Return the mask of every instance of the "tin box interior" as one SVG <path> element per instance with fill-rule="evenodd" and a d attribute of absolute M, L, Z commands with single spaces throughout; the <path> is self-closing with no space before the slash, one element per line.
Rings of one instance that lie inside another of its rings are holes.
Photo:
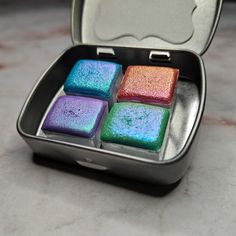
<path fill-rule="evenodd" d="M 176 15 L 175 10 L 185 12 L 182 24 L 187 18 L 191 21 L 185 32 L 175 32 L 171 29 L 162 35 L 146 31 L 140 32 L 147 27 L 148 22 L 153 25 L 160 15 L 150 14 L 149 21 L 145 20 L 146 16 L 145 12 L 152 12 L 154 1 L 148 0 L 141 9 L 137 17 L 135 9 L 139 0 L 125 0 L 126 7 L 120 7 L 119 0 L 113 1 L 109 0 L 84 1 L 74 0 L 72 10 L 72 38 L 75 46 L 65 50 L 42 76 L 28 97 L 18 119 L 17 126 L 19 132 L 35 153 L 51 157 L 55 159 L 79 164 L 88 167 L 151 182 L 169 184 L 178 181 L 184 174 L 189 164 L 191 157 L 191 149 L 200 124 L 204 108 L 206 91 L 206 80 L 203 62 L 200 56 L 208 47 L 213 37 L 219 18 L 222 1 L 212 0 L 206 1 L 194 0 L 185 0 L 181 4 L 177 1 L 155 1 L 165 13 L 162 17 Z M 118 62 L 122 64 L 124 72 L 128 65 L 153 65 L 180 68 L 180 77 L 178 82 L 176 102 L 171 121 L 165 154 L 161 159 L 153 160 L 136 156 L 127 155 L 98 148 L 94 148 L 60 140 L 49 139 L 40 135 L 40 129 L 44 118 L 53 102 L 58 95 L 68 74 L 75 62 L 80 59 L 99 59 Z M 114 26 L 113 35 L 105 28 L 100 27 L 106 25 L 105 21 L 109 21 L 110 26 Z M 119 14 L 120 11 L 120 18 L 112 17 L 114 6 Z M 137 22 L 140 27 L 127 34 L 133 26 Z M 111 11 L 111 14 L 103 14 L 103 7 L 106 11 Z M 170 7 L 176 3 L 176 7 Z M 135 21 L 129 20 L 135 17 Z M 126 20 L 127 24 L 121 23 Z M 184 34 L 183 37 L 177 34 Z M 164 25 L 161 27 L 169 27 Z"/>

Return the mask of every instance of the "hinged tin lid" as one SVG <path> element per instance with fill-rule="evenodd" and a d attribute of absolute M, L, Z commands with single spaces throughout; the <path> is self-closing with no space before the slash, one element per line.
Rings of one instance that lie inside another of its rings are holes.
<path fill-rule="evenodd" d="M 222 0 L 131 0 L 73 0 L 72 15 L 72 37 L 74 44 L 86 43 L 87 44 L 125 46 L 166 49 L 191 50 L 201 55 L 205 52 L 210 44 L 215 32 L 218 22 L 222 6 Z"/>

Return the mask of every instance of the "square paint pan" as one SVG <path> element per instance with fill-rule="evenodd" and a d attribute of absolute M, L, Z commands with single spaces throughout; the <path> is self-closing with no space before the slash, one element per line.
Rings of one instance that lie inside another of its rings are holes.
<path fill-rule="evenodd" d="M 113 103 L 116 102 L 116 97 L 117 89 L 119 85 L 122 78 L 122 69 L 121 65 L 116 63 L 112 62 L 97 60 L 78 60 L 70 72 L 64 84 L 64 90 L 66 94 L 80 95 L 82 96 L 93 97 L 102 100 L 107 101 L 111 107 Z"/>
<path fill-rule="evenodd" d="M 162 67 L 154 66 L 129 66 L 126 71 L 117 95 L 119 101 L 134 101 L 161 106 L 169 108 L 173 106 L 174 101 L 175 97 L 175 92 L 178 78 L 179 74 L 179 70 L 175 68 Z"/>
<path fill-rule="evenodd" d="M 166 141 L 169 133 L 167 128 L 169 123 L 170 113 L 169 109 L 164 108 L 145 104 L 129 102 L 115 103 L 106 118 L 102 128 L 101 133 L 102 147 L 105 149 L 121 153 L 133 155 L 137 155 L 145 158 L 149 158 L 155 160 L 162 159 L 166 145 Z"/>
<path fill-rule="evenodd" d="M 56 101 L 52 101 L 52 103 L 45 114 L 45 118 L 43 118 L 42 123 L 39 128 L 38 133 L 39 136 L 43 136 L 47 138 L 71 142 L 88 146 L 96 147 L 100 147 L 100 130 L 103 122 L 108 110 L 108 105 L 106 101 L 99 100 L 94 98 L 75 96 L 64 95 L 58 97 Z"/>

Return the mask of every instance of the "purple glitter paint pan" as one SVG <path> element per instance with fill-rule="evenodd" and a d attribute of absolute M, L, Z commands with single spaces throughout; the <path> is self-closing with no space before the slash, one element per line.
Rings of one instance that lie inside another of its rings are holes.
<path fill-rule="evenodd" d="M 107 102 L 100 100 L 92 98 L 76 96 L 60 96 L 52 106 L 50 110 L 47 115 L 42 127 L 42 129 L 45 133 L 47 137 L 51 137 L 56 138 L 62 140 L 69 139 L 78 143 L 84 144 L 92 146 L 96 146 L 97 133 L 101 123 L 104 115 L 107 111 Z"/>

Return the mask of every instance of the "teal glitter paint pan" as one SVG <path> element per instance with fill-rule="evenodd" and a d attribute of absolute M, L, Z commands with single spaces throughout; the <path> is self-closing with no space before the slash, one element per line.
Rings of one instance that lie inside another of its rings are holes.
<path fill-rule="evenodd" d="M 68 76 L 64 85 L 64 90 L 66 94 L 82 95 L 83 96 L 93 97 L 104 100 L 111 102 L 109 104 L 113 103 L 113 95 L 115 99 L 116 87 L 117 83 L 121 80 L 122 70 L 121 65 L 116 63 L 104 61 L 94 60 L 79 60 L 73 67 Z"/>

